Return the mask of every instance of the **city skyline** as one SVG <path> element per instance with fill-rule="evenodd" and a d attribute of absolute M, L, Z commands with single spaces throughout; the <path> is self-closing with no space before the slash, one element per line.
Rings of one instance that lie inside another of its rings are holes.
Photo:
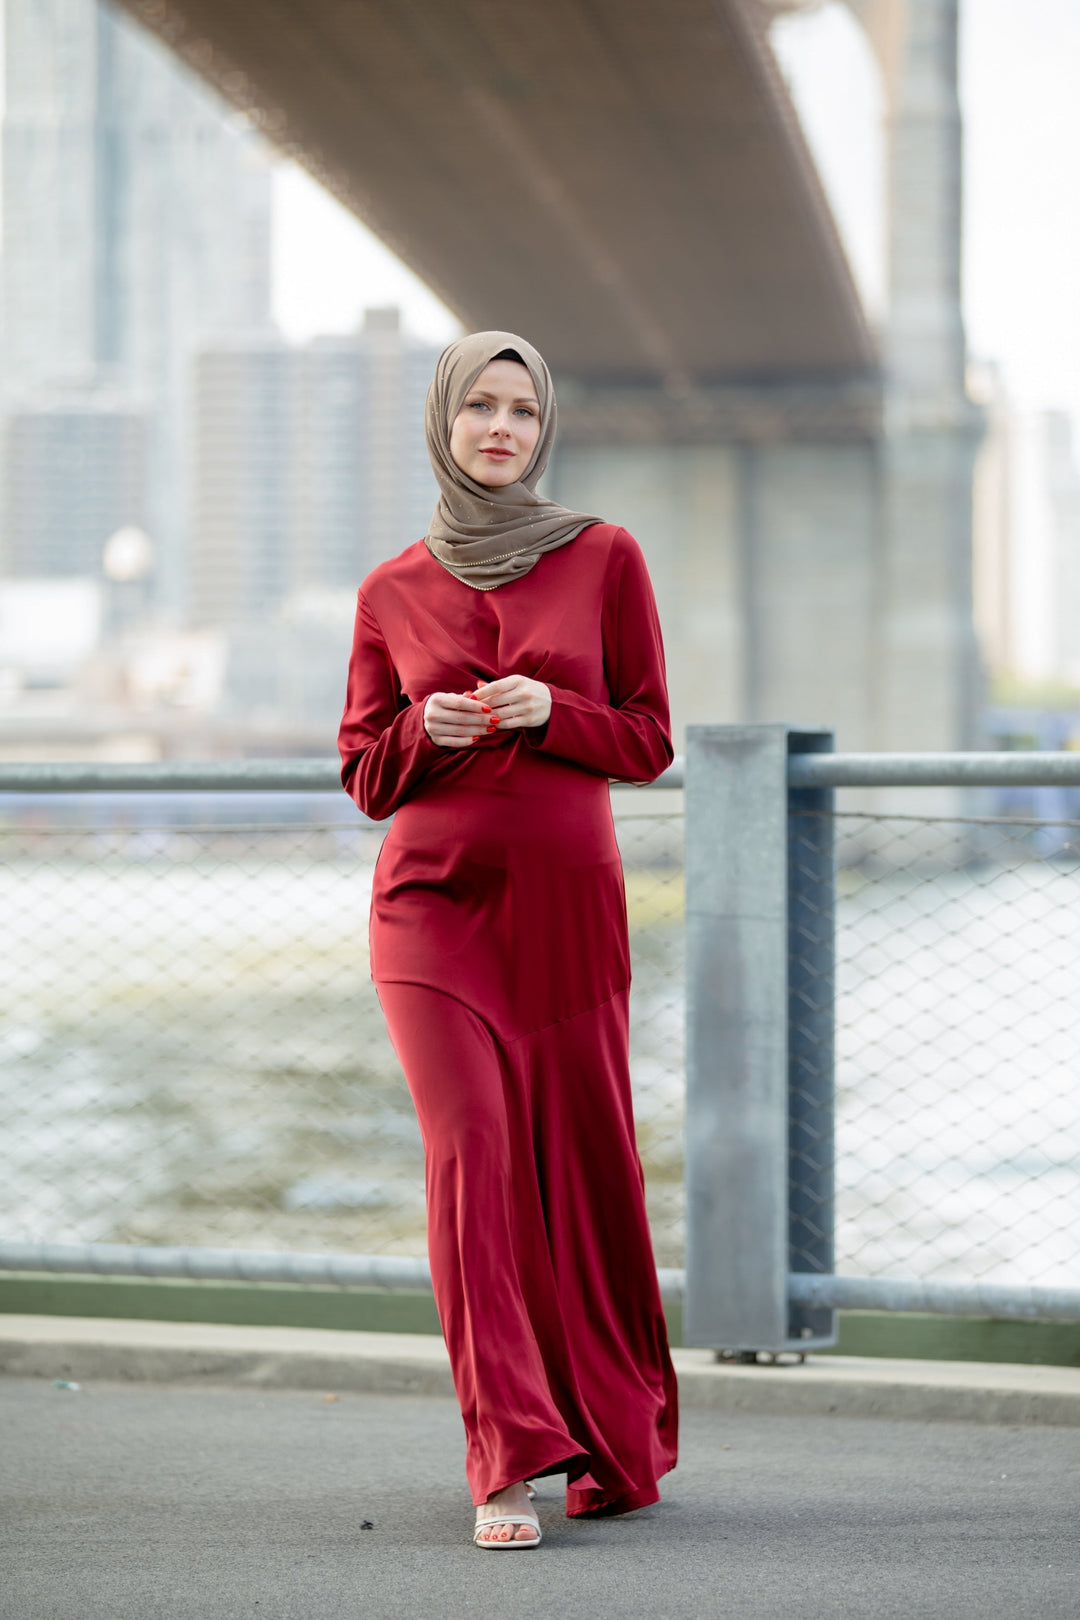
<path fill-rule="evenodd" d="M 239 117 L 127 17 L 86 0 L 81 16 L 95 19 L 84 43 L 97 66 L 74 87 L 97 102 L 71 105 L 55 76 L 17 73 L 6 123 L 7 219 L 38 229 L 37 256 L 8 254 L 2 270 L 10 306 L 7 385 L 11 474 L 8 478 L 6 564 L 16 572 L 100 574 L 101 543 L 118 527 L 146 527 L 170 582 L 156 597 L 178 626 L 233 635 L 234 669 L 247 668 L 238 690 L 256 691 L 275 651 L 251 626 L 272 621 L 279 648 L 290 638 L 314 649 L 280 665 L 297 671 L 341 641 L 340 605 L 314 593 L 349 593 L 372 565 L 422 534 L 434 493 L 420 432 L 422 396 L 437 348 L 458 329 L 452 314 L 393 255 L 294 167 L 281 163 Z M 785 19 L 775 38 L 872 315 L 885 293 L 867 219 L 876 156 L 862 152 L 859 182 L 846 195 L 835 137 L 820 120 L 821 64 L 828 59 L 847 70 L 867 52 L 846 12 L 830 5 Z M 1009 539 L 1014 626 L 999 642 L 1021 652 L 1014 672 L 1036 677 L 1049 674 L 1047 647 L 1065 647 L 1054 571 L 1069 548 L 1060 523 L 1048 528 L 1050 488 L 1016 501 L 1025 543 L 1019 562 Z M 399 416 L 400 376 L 380 395 L 374 371 L 363 385 L 361 311 L 391 301 L 401 309 L 412 356 L 406 417 Z M 207 263 L 203 274 L 185 241 L 183 296 L 149 301 L 137 289 L 153 286 L 155 265 L 169 282 L 172 221 L 154 199 L 173 191 Z M 138 187 L 116 185 L 117 155 L 161 134 L 161 101 L 169 103 L 165 168 Z M 409 478 L 423 497 L 389 507 L 382 494 L 399 480 L 373 429 L 381 423 L 410 446 Z M 77 176 L 59 174 L 57 129 L 98 120 Z M 845 109 L 847 137 L 881 111 L 865 93 Z M 57 457 L 82 479 L 83 507 L 47 471 Z M 48 252 L 63 217 L 75 218 L 80 252 Z M 8 0 L 19 49 L 26 49 L 27 0 Z M 161 420 L 169 418 L 175 455 L 170 476 L 163 476 Z M 39 540 L 49 526 L 64 533 L 64 555 Z M 1008 500 L 1028 489 L 1019 476 L 998 483 Z M 1021 435 L 999 440 L 994 453 L 1014 453 Z M 152 215 L 159 238 L 150 242 L 139 207 Z M 1057 481 L 1069 452 L 1067 435 L 1057 448 Z M 218 155 L 210 187 L 204 145 Z M 320 501 L 334 522 L 309 520 Z M 619 511 L 623 484 L 604 508 Z M 149 498 L 131 498 L 141 475 Z M 107 631 L 119 622 L 112 607 L 103 617 Z M 366 387 L 373 410 L 355 408 Z M 302 612 L 286 607 L 306 593 Z"/>
<path fill-rule="evenodd" d="M 187 582 L 191 355 L 216 335 L 268 327 L 270 319 L 270 173 L 261 144 L 225 115 L 219 100 L 125 14 L 91 0 L 44 12 L 33 0 L 6 0 L 3 145 L 3 251 L 0 260 L 0 396 L 8 422 L 3 463 L 5 529 L 19 533 L 0 536 L 7 568 L 24 574 L 38 551 L 42 573 L 76 572 L 86 568 L 89 537 L 70 530 L 66 516 L 80 505 L 80 488 L 92 460 L 97 483 L 127 492 L 126 502 L 100 501 L 95 543 L 100 551 L 114 526 L 144 526 L 153 541 L 152 596 L 159 610 L 178 618 L 184 614 Z M 131 474 L 107 474 L 103 459 L 111 442 L 129 459 L 125 422 L 141 419 L 142 490 L 134 491 Z M 41 449 L 32 483 L 23 476 L 31 441 Z M 45 467 L 48 444 L 69 446 Z M 52 435 L 47 425 L 51 411 L 66 431 Z M 119 419 L 113 433 L 103 426 L 111 414 Z"/>
<path fill-rule="evenodd" d="M 396 308 L 370 308 L 357 331 L 289 343 L 270 317 L 272 153 L 196 75 L 126 14 L 100 0 L 73 0 L 53 11 L 28 0 L 9 0 L 6 12 L 3 257 L 0 263 L 0 682 L 6 712 L 70 724 L 157 707 L 325 730 L 338 717 L 356 587 L 369 569 L 423 534 L 437 495 L 423 437 L 423 402 L 438 348 L 403 332 Z M 51 647 L 50 620 L 71 610 L 83 626 L 64 658 L 27 653 L 27 614 L 38 626 L 29 644 Z"/>

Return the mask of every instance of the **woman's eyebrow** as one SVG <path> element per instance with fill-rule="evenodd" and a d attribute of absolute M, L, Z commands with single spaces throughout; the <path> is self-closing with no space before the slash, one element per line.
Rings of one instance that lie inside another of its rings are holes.
<path fill-rule="evenodd" d="M 482 398 L 493 401 L 496 397 L 492 392 L 479 388 L 475 388 L 470 390 L 467 398 Z M 531 394 L 526 396 L 517 396 L 512 403 L 516 405 L 521 404 L 530 404 L 539 409 L 539 404 L 536 396 Z"/>

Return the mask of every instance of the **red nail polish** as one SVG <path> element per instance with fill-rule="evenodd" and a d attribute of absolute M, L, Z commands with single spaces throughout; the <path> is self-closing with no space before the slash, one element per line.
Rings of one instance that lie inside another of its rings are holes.
<path fill-rule="evenodd" d="M 470 740 L 475 743 L 480 740 L 480 736 L 473 736 Z"/>
<path fill-rule="evenodd" d="M 482 706 L 484 712 L 489 714 L 492 712 L 491 707 L 486 704 Z"/>

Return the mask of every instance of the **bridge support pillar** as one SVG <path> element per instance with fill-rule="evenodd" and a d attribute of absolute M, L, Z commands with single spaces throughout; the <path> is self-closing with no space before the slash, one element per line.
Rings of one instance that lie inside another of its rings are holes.
<path fill-rule="evenodd" d="M 641 542 L 656 589 L 664 627 L 674 719 L 680 742 L 687 724 L 798 722 L 833 724 L 846 749 L 878 747 L 874 671 L 881 490 L 879 448 L 871 436 L 847 442 L 575 445 L 567 434 L 545 491 L 568 504 L 625 525 Z"/>
<path fill-rule="evenodd" d="M 961 298 L 962 129 L 957 80 L 958 0 L 906 0 L 902 45 L 889 84 L 889 302 L 885 335 L 886 389 L 879 741 L 882 749 L 959 749 L 974 746 L 979 694 L 972 597 L 972 478 L 983 419 L 966 395 L 966 349 Z"/>

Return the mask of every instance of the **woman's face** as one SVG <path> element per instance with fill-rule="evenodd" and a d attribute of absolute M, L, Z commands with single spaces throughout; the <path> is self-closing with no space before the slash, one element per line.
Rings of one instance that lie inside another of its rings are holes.
<path fill-rule="evenodd" d="M 457 467 L 476 483 L 492 488 L 505 487 L 518 481 L 527 469 L 541 433 L 540 410 L 532 379 L 525 365 L 504 359 L 491 361 L 478 376 L 451 428 L 450 450 Z"/>

